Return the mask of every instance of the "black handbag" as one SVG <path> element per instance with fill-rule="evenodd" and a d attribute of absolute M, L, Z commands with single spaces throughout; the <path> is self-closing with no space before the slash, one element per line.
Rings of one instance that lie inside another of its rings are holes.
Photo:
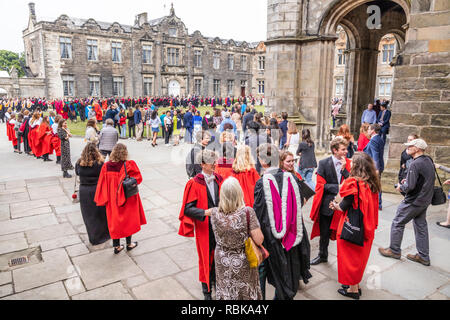
<path fill-rule="evenodd" d="M 359 183 L 357 183 L 358 195 L 358 208 L 353 210 L 353 204 L 349 209 L 346 217 L 344 223 L 340 238 L 347 241 L 360 246 L 364 246 L 364 233 L 363 214 L 360 209 L 359 188 Z"/>
<path fill-rule="evenodd" d="M 139 192 L 137 180 L 135 178 L 128 176 L 126 166 L 126 162 L 124 162 L 125 173 L 125 177 L 122 183 L 124 191 L 125 197 L 127 199 L 138 194 Z"/>
<path fill-rule="evenodd" d="M 440 186 L 435 186 L 433 192 L 432 204 L 433 206 L 437 206 L 441 205 L 446 204 L 447 200 L 446 194 L 444 193 L 441 181 L 433 161 L 430 156 L 431 161 L 432 160 L 436 175 L 438 179 Z"/>

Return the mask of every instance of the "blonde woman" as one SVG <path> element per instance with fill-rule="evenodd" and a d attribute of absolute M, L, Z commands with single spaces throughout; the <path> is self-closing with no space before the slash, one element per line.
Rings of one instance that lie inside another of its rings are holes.
<path fill-rule="evenodd" d="M 239 147 L 237 151 L 235 160 L 232 167 L 232 176 L 238 180 L 241 187 L 243 191 L 245 204 L 250 207 L 253 207 L 254 201 L 254 190 L 256 183 L 260 178 L 258 173 L 255 168 L 255 161 L 252 156 L 250 147 L 244 145 Z"/>
<path fill-rule="evenodd" d="M 264 239 L 256 214 L 252 208 L 245 206 L 242 189 L 237 179 L 230 177 L 221 186 L 219 207 L 211 210 L 211 223 L 214 233 L 216 241 L 215 259 L 216 281 L 216 300 L 261 300 L 262 296 L 261 289 L 259 285 L 259 274 L 257 268 L 250 268 L 245 251 L 245 242 L 250 236 L 257 245 L 261 245 Z"/>
<path fill-rule="evenodd" d="M 297 150 L 300 142 L 300 135 L 298 131 L 297 127 L 294 122 L 290 121 L 288 123 L 287 141 L 285 147 L 289 151 L 293 154 L 294 154 L 294 159 L 297 163 L 297 161 L 300 157 L 296 155 Z"/>

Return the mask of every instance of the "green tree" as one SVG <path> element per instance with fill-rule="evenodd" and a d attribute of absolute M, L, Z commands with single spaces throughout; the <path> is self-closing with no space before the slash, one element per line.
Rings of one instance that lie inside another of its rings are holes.
<path fill-rule="evenodd" d="M 0 50 L 0 69 L 5 71 L 9 71 L 13 66 L 17 69 L 19 77 L 23 77 L 25 74 L 23 69 L 22 66 L 25 66 L 25 60 L 24 53 L 19 54 L 6 50 Z"/>

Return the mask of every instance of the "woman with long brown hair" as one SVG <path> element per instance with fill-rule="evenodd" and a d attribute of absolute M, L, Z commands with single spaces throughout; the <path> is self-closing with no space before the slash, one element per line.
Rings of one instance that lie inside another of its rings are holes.
<path fill-rule="evenodd" d="M 340 189 L 339 195 L 343 199 L 339 204 L 336 200 L 330 203 L 330 208 L 336 210 L 344 212 L 340 219 L 337 231 L 338 282 L 344 285 L 337 292 L 347 297 L 358 300 L 361 295 L 361 290 L 359 286 L 363 276 L 370 254 L 375 232 L 378 226 L 378 194 L 381 190 L 381 184 L 373 161 L 367 154 L 360 152 L 356 152 L 352 160 L 352 166 L 349 178 L 345 180 Z M 342 239 L 341 238 L 344 222 L 348 219 L 348 215 L 350 207 L 358 208 L 358 204 L 363 216 L 364 243 L 362 247 Z"/>
<path fill-rule="evenodd" d="M 140 231 L 142 225 L 147 223 L 141 200 L 139 194 L 126 198 L 124 193 L 123 182 L 126 176 L 125 169 L 129 177 L 135 178 L 138 184 L 142 183 L 143 179 L 139 169 L 135 162 L 128 159 L 128 152 L 127 147 L 120 143 L 115 146 L 110 155 L 110 161 L 105 164 L 101 171 L 94 200 L 98 206 L 106 206 L 107 219 L 109 232 L 112 239 L 113 239 L 114 253 L 117 254 L 124 250 L 124 246 L 120 245 L 120 238 L 126 238 L 127 251 L 133 250 L 138 244 L 137 242 L 131 243 L 132 235 Z"/>
<path fill-rule="evenodd" d="M 104 164 L 104 159 L 94 143 L 88 143 L 85 147 L 81 155 L 81 157 L 77 162 L 75 168 L 75 172 L 80 178 L 79 196 L 81 212 L 86 228 L 89 240 L 92 245 L 99 245 L 110 239 L 106 214 L 106 208 L 103 206 L 97 206 L 94 200 L 95 195 L 100 173 Z"/>
<path fill-rule="evenodd" d="M 354 150 L 354 144 L 355 142 L 354 137 L 350 132 L 349 126 L 345 124 L 341 126 L 337 134 L 337 136 L 340 136 L 347 140 L 348 144 L 349 142 L 348 149 L 347 158 L 350 159 L 352 158 L 355 151 Z"/>

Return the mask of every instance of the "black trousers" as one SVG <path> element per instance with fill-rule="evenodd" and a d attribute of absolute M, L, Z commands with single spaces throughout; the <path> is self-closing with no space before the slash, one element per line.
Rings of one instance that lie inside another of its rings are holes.
<path fill-rule="evenodd" d="M 327 259 L 328 257 L 328 247 L 330 239 L 331 232 L 330 228 L 333 216 L 330 216 L 320 215 L 319 221 L 320 233 L 319 254 L 321 258 Z"/>
<path fill-rule="evenodd" d="M 115 247 L 119 247 L 120 245 L 120 239 L 113 239 L 113 246 Z M 127 245 L 131 245 L 131 242 L 132 236 L 130 236 L 126 238 L 126 243 Z"/>
<path fill-rule="evenodd" d="M 131 125 L 133 126 L 128 126 L 129 130 L 129 135 L 130 139 L 132 137 L 136 137 L 135 126 L 136 125 Z M 133 136 L 132 134 L 133 132 Z"/>
<path fill-rule="evenodd" d="M 210 289 L 212 289 L 213 283 L 215 286 L 215 262 L 214 259 L 210 270 Z M 208 291 L 208 287 L 206 283 L 202 283 L 202 290 L 203 294 L 206 294 L 211 293 L 212 290 Z M 213 252 L 212 254 L 214 254 Z"/>
<path fill-rule="evenodd" d="M 165 136 L 165 144 L 169 144 L 170 138 L 172 134 L 173 130 L 173 127 L 172 126 L 168 126 L 168 131 L 165 131 L 165 126 L 164 128 L 165 134 L 164 138 Z"/>

